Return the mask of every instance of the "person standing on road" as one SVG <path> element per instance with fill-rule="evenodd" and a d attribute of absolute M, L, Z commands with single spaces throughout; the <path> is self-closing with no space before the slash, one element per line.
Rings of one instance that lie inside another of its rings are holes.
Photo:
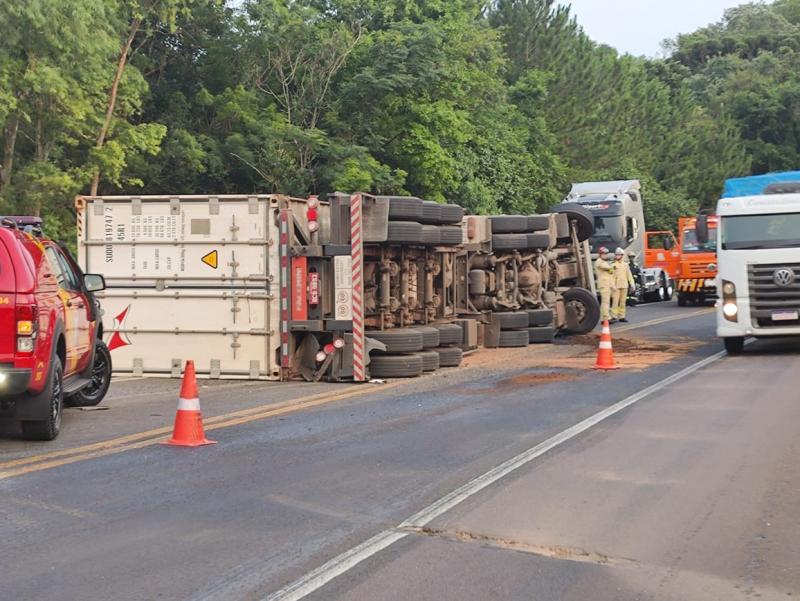
<path fill-rule="evenodd" d="M 628 293 L 630 289 L 635 288 L 635 282 L 629 265 L 625 258 L 625 254 L 623 248 L 617 248 L 615 252 L 615 259 L 613 265 L 612 303 L 611 312 L 612 318 L 621 322 L 627 322 L 626 314 Z"/>
<path fill-rule="evenodd" d="M 613 284 L 614 265 L 609 260 L 609 250 L 603 246 L 598 249 L 599 257 L 595 263 L 595 267 L 597 286 L 601 300 L 601 320 L 605 321 L 611 319 L 610 310 Z"/>

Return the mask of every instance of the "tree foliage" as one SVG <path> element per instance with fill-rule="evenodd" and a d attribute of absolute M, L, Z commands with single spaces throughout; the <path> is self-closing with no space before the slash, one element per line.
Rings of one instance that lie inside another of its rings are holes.
<path fill-rule="evenodd" d="M 797 167 L 800 151 L 800 0 L 745 4 L 727 12 L 723 20 L 669 42 L 667 59 L 653 60 L 622 55 L 589 39 L 564 3 L 553 0 L 195 0 L 30 0 L 0 4 L 0 211 L 45 213 L 51 230 L 70 237 L 72 196 L 77 193 L 225 193 L 280 192 L 299 195 L 356 189 L 387 194 L 408 193 L 435 200 L 458 202 L 476 213 L 544 211 L 564 196 L 571 181 L 611 178 L 642 179 L 649 227 L 674 227 L 677 216 L 714 204 L 726 176 Z"/>

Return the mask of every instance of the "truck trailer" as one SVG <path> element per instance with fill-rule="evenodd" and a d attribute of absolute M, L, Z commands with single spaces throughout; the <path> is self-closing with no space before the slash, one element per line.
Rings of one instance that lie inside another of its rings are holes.
<path fill-rule="evenodd" d="M 484 346 L 524 346 L 536 342 L 551 342 L 557 333 L 592 331 L 600 316 L 594 292 L 588 240 L 592 233 L 580 212 L 565 210 L 544 216 L 465 216 L 463 208 L 414 198 L 335 193 L 327 198 L 295 198 L 279 195 L 109 196 L 77 197 L 79 260 L 84 268 L 104 273 L 108 287 L 103 293 L 104 324 L 117 372 L 135 375 L 179 376 L 184 361 L 192 357 L 202 378 L 341 380 L 412 376 L 460 363 L 464 354 Z"/>

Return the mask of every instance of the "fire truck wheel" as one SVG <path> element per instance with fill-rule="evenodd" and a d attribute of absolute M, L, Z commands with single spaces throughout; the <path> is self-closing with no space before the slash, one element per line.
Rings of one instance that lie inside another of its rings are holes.
<path fill-rule="evenodd" d="M 499 338 L 499 347 L 510 348 L 525 347 L 529 345 L 529 334 L 527 328 L 522 330 L 501 330 Z"/>
<path fill-rule="evenodd" d="M 365 332 L 366 337 L 372 338 L 387 345 L 385 353 L 415 352 L 423 349 L 423 334 L 419 330 L 410 328 L 400 328 L 389 330 L 375 330 Z"/>
<path fill-rule="evenodd" d="M 91 384 L 72 395 L 65 397 L 64 401 L 64 405 L 70 407 L 88 407 L 97 406 L 104 398 L 111 384 L 112 370 L 112 359 L 109 351 L 105 343 L 99 340 L 96 343 L 94 363 L 92 373 Z"/>
<path fill-rule="evenodd" d="M 435 349 L 430 351 L 424 351 L 418 354 L 422 357 L 423 367 L 423 372 L 433 372 L 440 368 L 440 357 L 439 353 Z"/>
<path fill-rule="evenodd" d="M 506 215 L 490 217 L 490 220 L 493 234 L 526 233 L 529 231 L 528 220 L 528 216 Z"/>
<path fill-rule="evenodd" d="M 435 246 L 442 243 L 440 230 L 442 229 L 435 225 L 422 225 L 422 243 L 429 246 Z"/>
<path fill-rule="evenodd" d="M 501 330 L 517 330 L 529 327 L 529 317 L 527 311 L 517 311 L 513 312 L 497 312 L 493 313 L 493 318 L 499 323 Z"/>
<path fill-rule="evenodd" d="M 440 367 L 458 367 L 461 363 L 463 359 L 463 352 L 461 348 L 457 347 L 441 347 L 436 350 L 439 358 L 439 363 Z"/>
<path fill-rule="evenodd" d="M 600 318 L 600 305 L 597 297 L 587 290 L 579 287 L 575 287 L 566 291 L 563 295 L 566 308 L 566 329 L 569 333 L 579 335 L 586 334 L 594 330 L 598 323 Z"/>
<path fill-rule="evenodd" d="M 418 198 L 410 197 L 389 197 L 389 220 L 399 220 L 418 221 L 422 219 L 423 215 L 423 201 Z"/>
<path fill-rule="evenodd" d="M 527 248 L 535 250 L 546 250 L 552 247 L 552 241 L 549 233 L 534 233 L 530 234 L 527 234 Z"/>
<path fill-rule="evenodd" d="M 461 327 L 455 324 L 438 324 L 433 326 L 439 331 L 440 341 L 440 345 L 461 345 L 463 341 L 463 331 Z"/>
<path fill-rule="evenodd" d="M 589 210 L 577 203 L 562 203 L 552 208 L 553 213 L 562 213 L 566 214 L 569 220 L 575 224 L 578 241 L 582 242 L 590 238 L 594 233 L 594 218 L 592 214 Z M 566 243 L 570 242 L 570 238 L 568 237 L 563 239 L 559 239 L 559 242 Z"/>
<path fill-rule="evenodd" d="M 47 416 L 44 420 L 26 421 L 21 422 L 23 436 L 26 440 L 39 441 L 52 441 L 58 436 L 61 427 L 63 408 L 63 370 L 60 358 L 56 355 L 52 360 L 46 384 L 43 391 L 37 395 L 29 398 L 25 401 L 45 405 L 47 412 Z"/>
<path fill-rule="evenodd" d="M 419 354 L 409 354 L 405 355 L 383 355 L 371 356 L 369 367 L 370 376 L 380 378 L 395 378 L 416 377 L 422 375 L 423 371 L 423 357 Z"/>
<path fill-rule="evenodd" d="M 422 243 L 423 235 L 422 225 L 416 222 L 404 221 L 390 221 L 388 224 L 388 231 L 387 242 L 408 243 Z"/>
<path fill-rule="evenodd" d="M 494 234 L 492 237 L 492 246 L 495 251 L 500 250 L 523 250 L 527 248 L 528 244 L 527 234 Z"/>
<path fill-rule="evenodd" d="M 440 231 L 441 245 L 457 245 L 462 243 L 463 239 L 463 235 L 461 227 L 457 226 L 440 226 Z"/>
<path fill-rule="evenodd" d="M 553 325 L 554 319 L 554 312 L 550 309 L 535 309 L 527 311 L 528 317 L 528 325 L 532 327 L 539 326 L 549 326 Z"/>
<path fill-rule="evenodd" d="M 527 217 L 527 231 L 531 232 L 546 231 L 550 228 L 551 217 L 548 215 L 532 215 Z"/>
<path fill-rule="evenodd" d="M 434 327 L 429 327 L 418 327 L 413 329 L 420 332 L 423 338 L 423 349 L 427 350 L 436 348 L 441 344 L 440 339 L 439 330 Z"/>
<path fill-rule="evenodd" d="M 447 224 L 460 224 L 465 214 L 464 210 L 461 206 L 453 204 L 446 204 L 441 206 L 442 218 L 442 223 Z"/>
<path fill-rule="evenodd" d="M 421 222 L 423 223 L 437 225 L 442 223 L 442 205 L 433 201 L 423 201 Z"/>
<path fill-rule="evenodd" d="M 532 327 L 528 328 L 529 342 L 530 344 L 543 343 L 552 343 L 555 335 L 555 329 L 551 326 L 541 326 L 537 327 Z"/>
<path fill-rule="evenodd" d="M 683 307 L 687 306 L 688 302 L 688 299 L 686 294 L 678 292 L 678 306 Z"/>
<path fill-rule="evenodd" d="M 487 273 L 482 270 L 477 269 L 469 271 L 469 294 L 472 296 L 481 296 L 486 294 L 487 286 Z"/>

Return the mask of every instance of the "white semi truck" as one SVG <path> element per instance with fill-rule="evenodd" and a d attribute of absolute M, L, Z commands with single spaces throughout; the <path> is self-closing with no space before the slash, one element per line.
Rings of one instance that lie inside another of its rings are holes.
<path fill-rule="evenodd" d="M 660 267 L 646 267 L 644 241 L 646 230 L 641 185 L 638 180 L 611 181 L 575 183 L 564 201 L 553 210 L 571 206 L 573 211 L 584 210 L 593 222 L 594 232 L 589 239 L 591 251 L 595 257 L 599 247 L 606 247 L 613 252 L 617 248 L 623 249 L 631 264 L 637 284 L 635 298 L 636 302 L 659 301 L 668 301 L 672 299 L 674 290 L 674 283 L 668 272 Z"/>
<path fill-rule="evenodd" d="M 762 338 L 784 336 L 800 336 L 800 170 L 728 180 L 717 210 L 720 219 L 718 237 L 718 288 L 720 296 L 717 311 L 717 332 L 729 354 L 741 354 L 746 337 Z M 701 222 L 698 235 L 705 235 Z"/>

